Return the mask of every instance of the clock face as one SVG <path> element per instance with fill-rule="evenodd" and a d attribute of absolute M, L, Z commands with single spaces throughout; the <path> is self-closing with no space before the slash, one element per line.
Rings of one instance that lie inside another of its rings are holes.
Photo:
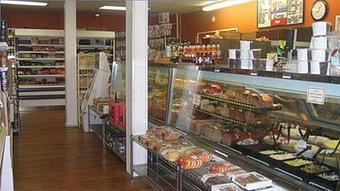
<path fill-rule="evenodd" d="M 323 0 L 319 0 L 317 1 L 313 4 L 312 11 L 312 15 L 313 19 L 317 21 L 321 20 L 326 16 L 328 11 L 328 7 L 327 3 Z"/>

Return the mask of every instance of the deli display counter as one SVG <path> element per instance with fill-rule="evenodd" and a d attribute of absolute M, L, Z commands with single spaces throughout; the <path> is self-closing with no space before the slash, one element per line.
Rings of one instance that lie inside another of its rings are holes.
<path fill-rule="evenodd" d="M 150 128 L 146 136 L 132 137 L 131 141 L 137 142 L 149 150 L 150 164 L 156 159 L 169 162 L 169 154 L 171 162 L 174 188 L 181 190 L 193 188 L 192 184 L 196 185 L 197 190 L 215 190 L 211 187 L 197 186 L 203 179 L 193 176 L 199 172 L 212 173 L 203 169 L 217 161 L 224 160 L 249 173 L 256 172 L 273 181 L 273 185 L 279 185 L 280 189 L 267 186 L 267 190 L 339 190 L 340 142 L 340 85 L 336 79 L 326 82 L 299 79 L 299 80 L 241 74 L 201 67 L 188 67 L 169 65 L 155 65 L 149 65 L 149 123 L 156 128 Z M 200 160 L 193 163 L 189 172 L 182 163 L 183 157 L 180 148 L 185 148 L 195 146 L 195 152 Z M 210 153 L 209 163 L 206 157 L 205 152 Z M 161 127 L 153 124 L 162 124 L 167 127 Z M 177 141 L 175 147 L 172 137 Z M 170 147 L 167 141 L 172 140 Z M 179 151 L 173 152 L 176 147 Z M 177 186 L 181 183 L 186 186 Z M 172 165 L 178 164 L 178 168 Z M 232 168 L 228 172 L 236 170 Z"/>

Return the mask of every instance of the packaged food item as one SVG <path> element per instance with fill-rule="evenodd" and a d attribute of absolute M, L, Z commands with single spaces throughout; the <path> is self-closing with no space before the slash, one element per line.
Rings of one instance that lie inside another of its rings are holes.
<path fill-rule="evenodd" d="M 218 185 L 225 184 L 230 182 L 224 175 L 220 174 L 207 174 L 202 177 L 201 181 L 205 183 L 207 186 L 212 187 L 216 185 Z"/>
<path fill-rule="evenodd" d="M 226 162 L 216 162 L 210 165 L 210 171 L 216 173 L 221 173 L 223 174 L 234 171 L 240 168 L 230 163 L 225 161 Z"/>
<path fill-rule="evenodd" d="M 299 167 L 304 165 L 313 163 L 314 162 L 310 160 L 300 159 L 294 159 L 292 160 L 288 160 L 284 162 L 284 163 L 294 167 Z"/>
<path fill-rule="evenodd" d="M 314 174 L 319 173 L 320 173 L 330 170 L 327 166 L 323 165 L 315 164 L 309 164 L 301 168 L 304 171 L 308 173 Z"/>
<path fill-rule="evenodd" d="M 253 190 L 257 189 L 266 188 L 272 186 L 272 180 L 271 180 L 267 178 L 262 175 L 255 172 L 251 172 L 249 173 L 237 175 L 233 178 L 233 182 L 240 186 L 242 188 L 248 190 Z"/>
<path fill-rule="evenodd" d="M 211 191 L 241 191 L 243 190 L 239 188 L 236 184 L 232 183 L 227 183 L 229 184 L 223 184 L 214 186 Z"/>
<path fill-rule="evenodd" d="M 322 146 L 324 142 L 329 141 L 330 139 L 326 137 L 322 136 L 315 136 L 311 135 L 313 136 L 309 136 L 308 141 L 309 144 L 312 144 L 318 146 Z"/>
<path fill-rule="evenodd" d="M 233 179 L 236 175 L 248 173 L 244 170 L 242 169 L 237 169 L 237 170 L 226 173 L 225 176 L 229 179 Z"/>
<path fill-rule="evenodd" d="M 246 139 L 245 139 L 241 141 L 238 141 L 237 144 L 242 146 L 253 145 L 258 144 L 258 141 L 256 140 L 254 140 L 250 138 Z"/>
<path fill-rule="evenodd" d="M 324 173 L 318 175 L 318 176 L 329 181 L 338 181 L 339 179 L 339 175 L 337 173 L 333 172 L 326 172 Z"/>
<path fill-rule="evenodd" d="M 265 155 L 269 155 L 280 154 L 284 153 L 284 151 L 276 150 L 263 150 L 265 151 L 261 151 L 258 153 Z"/>
<path fill-rule="evenodd" d="M 336 147 L 339 143 L 340 140 L 327 140 L 329 141 L 325 141 L 323 144 L 324 147 L 328 149 L 334 149 L 332 150 L 336 149 Z M 338 150 L 340 150 L 340 144 L 337 149 Z"/>
<path fill-rule="evenodd" d="M 272 158 L 276 160 L 281 160 L 279 161 L 284 160 L 292 159 L 296 158 L 296 154 L 294 153 L 285 153 L 283 154 L 278 154 L 270 155 L 270 158 Z"/>

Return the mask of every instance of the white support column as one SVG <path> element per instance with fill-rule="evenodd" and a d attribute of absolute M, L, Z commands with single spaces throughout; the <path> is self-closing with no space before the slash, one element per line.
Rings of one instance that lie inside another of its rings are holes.
<path fill-rule="evenodd" d="M 66 101 L 66 126 L 69 127 L 78 126 L 77 119 L 77 90 L 76 86 L 77 82 L 76 74 L 76 0 L 65 0 L 64 7 L 64 24 L 65 36 L 64 40 L 65 48 L 65 75 L 66 93 L 65 97 Z"/>
<path fill-rule="evenodd" d="M 147 57 L 148 53 L 148 47 L 147 43 L 148 37 L 148 0 L 142 0 L 136 1 L 126 0 L 126 8 L 127 6 L 126 15 L 126 82 L 127 126 L 127 171 L 131 174 L 131 165 L 144 164 L 147 162 L 147 152 L 136 144 L 133 145 L 133 152 L 131 153 L 131 147 L 129 139 L 130 135 L 134 135 L 145 134 L 147 130 L 148 119 L 147 106 L 148 85 L 147 83 L 148 61 Z M 133 162 L 131 159 L 131 154 L 133 155 Z"/>

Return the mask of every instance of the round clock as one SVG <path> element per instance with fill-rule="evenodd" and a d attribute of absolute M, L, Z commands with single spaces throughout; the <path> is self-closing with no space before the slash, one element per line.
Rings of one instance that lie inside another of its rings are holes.
<path fill-rule="evenodd" d="M 328 3 L 324 0 L 318 0 L 313 4 L 311 12 L 312 17 L 315 21 L 319 21 L 325 18 L 328 12 L 329 6 L 328 8 Z"/>

